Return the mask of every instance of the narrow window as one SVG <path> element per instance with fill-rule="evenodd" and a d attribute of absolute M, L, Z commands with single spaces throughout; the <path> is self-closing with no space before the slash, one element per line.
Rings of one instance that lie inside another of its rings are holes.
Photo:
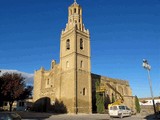
<path fill-rule="evenodd" d="M 21 106 L 21 102 L 19 102 L 18 106 Z"/>
<path fill-rule="evenodd" d="M 83 88 L 83 95 L 86 95 L 86 90 L 87 89 Z"/>
<path fill-rule="evenodd" d="M 80 14 L 80 9 L 78 9 L 78 14 Z"/>
<path fill-rule="evenodd" d="M 19 106 L 22 107 L 24 107 L 24 102 L 20 101 L 22 102 L 19 102 Z"/>
<path fill-rule="evenodd" d="M 70 41 L 71 40 L 67 39 L 66 44 L 66 50 L 69 50 L 70 48 Z"/>
<path fill-rule="evenodd" d="M 83 61 L 81 61 L 80 64 L 80 68 L 83 68 Z"/>
<path fill-rule="evenodd" d="M 47 79 L 47 85 L 49 85 L 49 79 Z"/>
<path fill-rule="evenodd" d="M 76 8 L 74 8 L 74 13 L 76 13 Z"/>
<path fill-rule="evenodd" d="M 66 68 L 69 68 L 69 62 L 67 60 L 66 64 Z"/>
<path fill-rule="evenodd" d="M 22 102 L 22 107 L 24 107 L 24 102 Z"/>
<path fill-rule="evenodd" d="M 81 37 L 80 42 L 80 49 L 83 50 L 84 43 L 83 45 L 83 39 Z"/>
<path fill-rule="evenodd" d="M 70 14 L 72 15 L 72 10 L 70 10 Z"/>

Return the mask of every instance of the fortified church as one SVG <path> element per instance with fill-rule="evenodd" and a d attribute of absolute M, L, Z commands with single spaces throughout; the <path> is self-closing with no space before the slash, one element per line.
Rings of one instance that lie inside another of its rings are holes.
<path fill-rule="evenodd" d="M 131 97 L 132 93 L 128 81 L 111 78 L 91 73 L 91 66 L 90 43 L 90 35 L 89 30 L 84 27 L 82 16 L 82 9 L 80 5 L 75 1 L 68 9 L 68 22 L 65 28 L 61 33 L 60 44 L 60 62 L 58 65 L 55 60 L 52 61 L 50 70 L 45 70 L 42 66 L 39 70 L 35 71 L 34 78 L 34 93 L 33 98 L 34 102 L 38 101 L 38 100 L 46 97 L 50 99 L 50 104 L 54 104 L 56 100 L 63 102 L 66 107 L 68 113 L 93 113 L 96 109 L 96 93 L 103 93 L 103 96 L 108 96 L 110 100 L 114 97 L 115 99 L 120 97 L 124 99 L 124 103 L 128 105 L 129 107 L 133 108 L 133 98 Z M 99 87 L 96 87 L 96 82 L 99 82 Z"/>

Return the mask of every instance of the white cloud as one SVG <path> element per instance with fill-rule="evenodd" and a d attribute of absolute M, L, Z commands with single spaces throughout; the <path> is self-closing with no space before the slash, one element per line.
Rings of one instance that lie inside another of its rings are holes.
<path fill-rule="evenodd" d="M 0 69 L 1 73 L 0 74 L 1 75 L 6 72 L 13 73 L 18 73 L 22 75 L 25 79 L 26 84 L 29 85 L 33 85 L 33 80 L 34 74 L 27 73 L 16 70 L 2 69 Z"/>

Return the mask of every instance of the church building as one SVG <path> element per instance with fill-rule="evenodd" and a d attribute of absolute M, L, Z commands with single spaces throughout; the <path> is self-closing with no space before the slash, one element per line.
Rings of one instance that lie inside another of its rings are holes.
<path fill-rule="evenodd" d="M 123 97 L 125 103 L 131 107 L 133 107 L 132 93 L 128 81 L 110 78 L 92 73 L 91 71 L 90 36 L 89 30 L 84 27 L 82 16 L 82 7 L 75 1 L 68 9 L 68 21 L 65 28 L 61 33 L 60 44 L 60 63 L 57 64 L 55 60 L 52 61 L 50 70 L 45 70 L 42 66 L 39 70 L 35 71 L 34 78 L 34 89 L 33 98 L 34 102 L 38 101 L 38 100 L 46 97 L 50 99 L 50 104 L 54 104 L 56 100 L 62 102 L 66 107 L 68 113 L 93 113 L 96 108 L 96 97 L 97 92 L 103 92 L 105 97 L 107 94 L 111 100 L 114 95 L 116 99 L 117 98 Z M 98 81 L 100 86 L 98 88 L 95 83 Z"/>

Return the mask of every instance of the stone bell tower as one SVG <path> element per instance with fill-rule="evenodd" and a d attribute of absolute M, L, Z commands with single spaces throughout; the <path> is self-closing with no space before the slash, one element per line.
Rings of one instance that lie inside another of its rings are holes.
<path fill-rule="evenodd" d="M 82 19 L 82 9 L 80 5 L 75 1 L 74 2 L 68 9 L 68 23 L 66 24 L 66 28 L 62 31 L 61 35 L 60 52 L 60 63 L 61 69 L 60 90 L 60 98 L 66 106 L 69 113 L 76 113 L 74 114 L 81 113 L 91 113 L 92 111 L 92 94 L 91 86 L 90 57 L 90 38 L 89 31 L 85 29 Z"/>

